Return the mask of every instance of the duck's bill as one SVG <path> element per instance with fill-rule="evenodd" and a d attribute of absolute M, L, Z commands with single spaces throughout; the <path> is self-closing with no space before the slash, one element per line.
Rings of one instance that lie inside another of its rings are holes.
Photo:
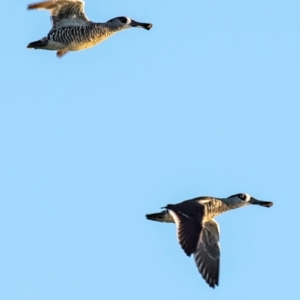
<path fill-rule="evenodd" d="M 152 24 L 150 23 L 143 23 L 137 22 L 133 20 L 132 19 L 130 25 L 133 27 L 138 27 L 143 28 L 147 30 L 150 30 L 152 28 Z"/>
<path fill-rule="evenodd" d="M 266 207 L 271 207 L 273 204 L 273 202 L 265 201 L 258 200 L 252 197 L 250 201 L 248 201 L 252 204 L 255 204 Z"/>

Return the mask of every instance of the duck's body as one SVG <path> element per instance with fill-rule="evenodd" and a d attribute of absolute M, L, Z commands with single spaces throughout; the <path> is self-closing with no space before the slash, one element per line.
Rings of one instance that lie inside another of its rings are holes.
<path fill-rule="evenodd" d="M 220 247 L 219 244 L 219 224 L 212 218 L 226 211 L 251 204 L 256 204 L 267 207 L 272 206 L 273 202 L 259 201 L 247 194 L 238 194 L 226 198 L 204 197 L 200 197 L 185 201 L 174 205 L 170 204 L 166 206 L 166 210 L 159 213 L 151 214 L 146 215 L 147 219 L 163 222 L 176 223 L 178 240 L 185 253 L 189 256 L 194 253 L 195 261 L 199 271 L 207 283 L 214 288 L 219 282 Z"/>
<path fill-rule="evenodd" d="M 29 5 L 27 9 L 46 9 L 50 10 L 53 26 L 47 36 L 37 41 L 31 43 L 26 47 L 36 49 L 53 50 L 57 50 L 57 56 L 60 57 L 69 51 L 76 51 L 85 49 L 96 45 L 109 37 L 115 33 L 122 30 L 133 27 L 140 27 L 149 30 L 153 25 L 149 23 L 142 23 L 134 21 L 127 17 L 119 17 L 112 19 L 105 23 L 96 23 L 89 21 L 84 12 L 84 1 L 76 0 L 57 0 L 55 1 L 47 1 Z"/>
<path fill-rule="evenodd" d="M 114 30 L 106 25 L 106 23 L 96 23 L 90 22 L 84 26 L 65 27 L 61 29 L 57 30 L 50 30 L 47 36 L 38 41 L 30 43 L 27 48 L 32 48 L 48 50 L 67 51 L 76 51 L 85 49 L 96 45 L 109 37 L 119 30 Z"/>

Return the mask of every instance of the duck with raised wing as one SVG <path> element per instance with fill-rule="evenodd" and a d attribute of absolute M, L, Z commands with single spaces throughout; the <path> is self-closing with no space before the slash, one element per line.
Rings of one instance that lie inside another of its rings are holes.
<path fill-rule="evenodd" d="M 28 5 L 28 9 L 46 9 L 50 11 L 52 22 L 52 27 L 47 36 L 37 41 L 30 43 L 27 48 L 50 50 L 57 50 L 57 57 L 61 57 L 69 51 L 73 51 L 82 50 L 94 46 L 116 33 L 122 30 L 134 27 L 138 27 L 150 30 L 153 24 L 136 22 L 128 17 L 117 17 L 110 20 L 105 23 L 94 23 L 87 18 L 84 12 L 84 1 L 78 0 L 55 0 L 53 1 L 47 1 Z"/>
<path fill-rule="evenodd" d="M 162 222 L 166 222 L 175 223 L 177 228 L 177 236 L 179 243 L 184 251 L 189 256 L 194 253 L 194 258 L 198 269 L 202 276 L 209 286 L 213 288 L 219 284 L 220 253 L 219 236 L 219 224 L 212 218 L 226 211 L 252 204 L 255 204 L 266 207 L 271 207 L 274 203 L 267 201 L 262 201 L 254 198 L 247 194 L 240 193 L 226 198 L 204 197 L 200 197 L 185 201 L 174 205 L 170 204 L 165 207 L 162 207 L 167 209 L 159 213 L 149 214 L 145 215 L 147 219 Z"/>

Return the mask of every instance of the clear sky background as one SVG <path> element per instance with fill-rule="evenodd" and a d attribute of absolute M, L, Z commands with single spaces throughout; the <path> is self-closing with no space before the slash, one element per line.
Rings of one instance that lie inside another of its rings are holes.
<path fill-rule="evenodd" d="M 236 0 L 218 1 L 210 0 L 86 1 L 86 14 L 93 21 L 106 21 L 114 17 L 125 15 L 137 21 L 154 23 L 152 30 L 130 29 L 117 34 L 96 47 L 80 52 L 71 52 L 61 59 L 56 58 L 55 52 L 25 49 L 28 43 L 44 37 L 50 28 L 48 11 L 26 11 L 28 0 L 1 3 L 0 94 L 0 170 L 1 232 L 0 263 L 1 275 L 0 298 L 4 300 L 113 299 L 260 299 L 300 299 L 299 181 L 300 87 L 300 1 Z M 208 287 L 197 270 L 193 260 L 185 255 L 178 244 L 174 225 L 147 221 L 144 214 L 160 211 L 161 206 L 199 196 L 226 197 L 241 192 L 249 193 L 258 199 L 274 201 L 274 207 L 268 208 L 255 206 L 229 212 L 217 217 L 221 230 L 221 261 L 220 284 L 215 290 Z"/>

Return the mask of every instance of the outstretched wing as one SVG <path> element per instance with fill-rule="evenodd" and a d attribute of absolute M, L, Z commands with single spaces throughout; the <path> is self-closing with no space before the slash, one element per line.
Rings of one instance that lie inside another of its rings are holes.
<path fill-rule="evenodd" d="M 45 9 L 50 10 L 50 14 L 51 16 L 53 29 L 57 29 L 65 27 L 81 26 L 85 26 L 89 21 L 84 12 L 84 1 L 78 0 L 55 0 L 51 1 L 46 1 L 34 4 L 28 5 L 28 9 Z"/>
<path fill-rule="evenodd" d="M 184 251 L 188 256 L 195 252 L 201 235 L 202 227 L 203 212 L 204 208 L 203 205 L 199 205 L 198 203 L 192 204 L 192 207 L 187 207 L 185 202 L 175 205 L 170 205 L 166 206 L 175 223 L 177 227 L 177 236 L 179 243 Z"/>
<path fill-rule="evenodd" d="M 204 223 L 200 239 L 198 243 L 196 251 L 194 252 L 194 256 L 197 267 L 202 276 L 209 285 L 209 286 L 213 288 L 218 285 L 219 279 L 220 256 L 219 235 L 219 227 L 217 222 L 212 219 L 209 221 Z"/>

